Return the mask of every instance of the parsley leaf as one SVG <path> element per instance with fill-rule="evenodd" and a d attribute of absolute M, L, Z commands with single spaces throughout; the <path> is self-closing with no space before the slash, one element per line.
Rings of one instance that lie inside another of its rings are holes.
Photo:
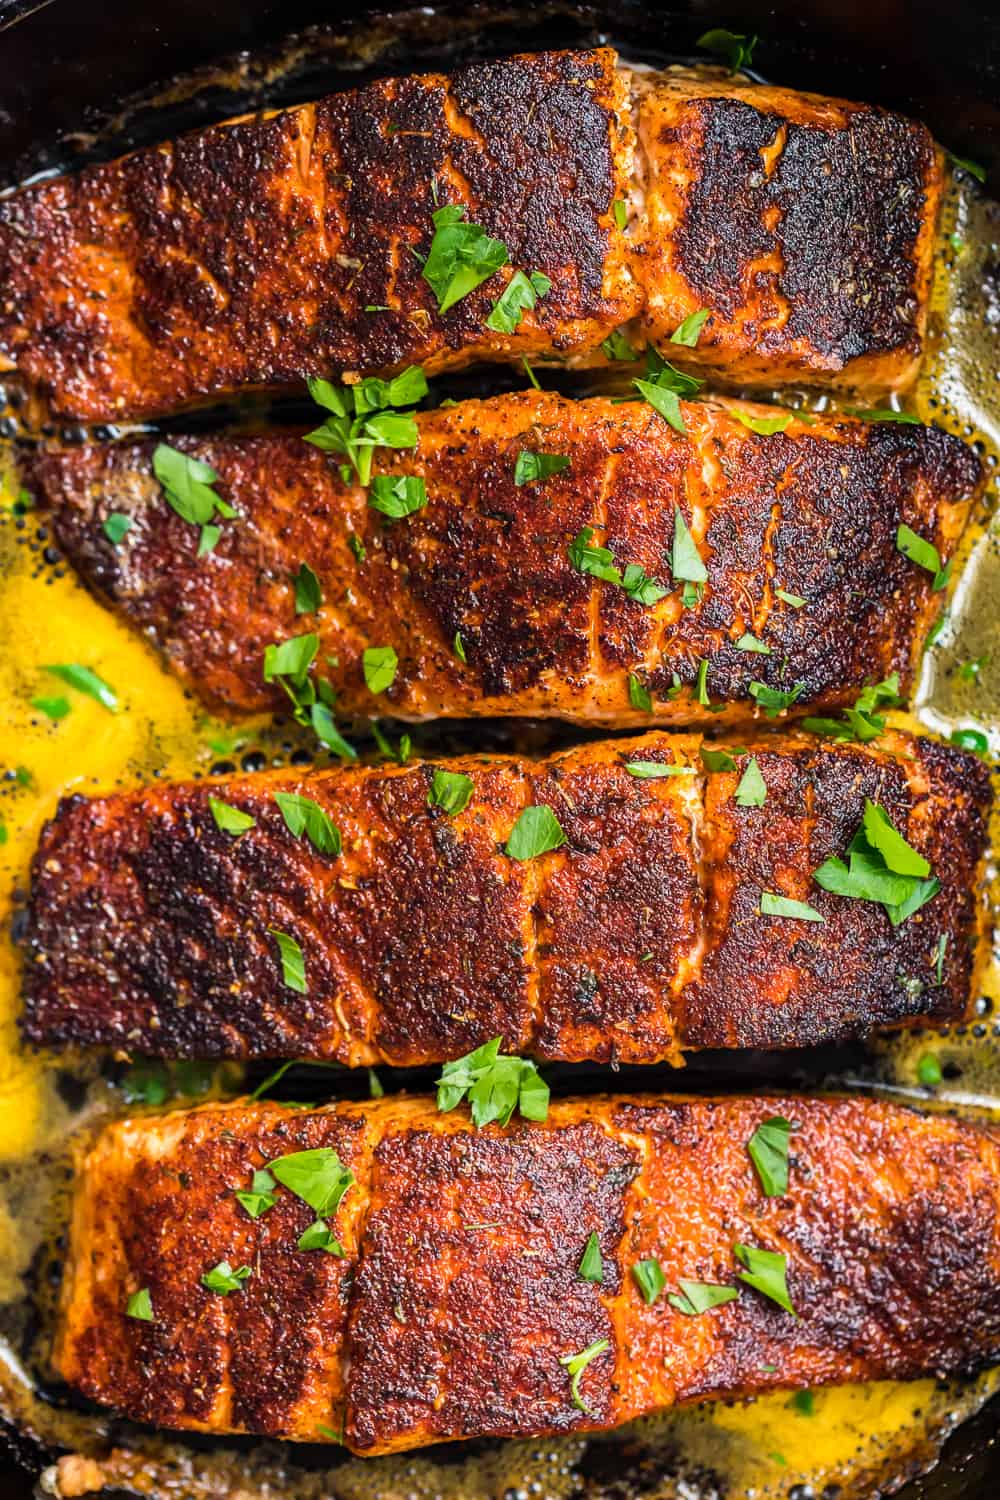
<path fill-rule="evenodd" d="M 701 557 L 697 546 L 679 507 L 674 505 L 674 527 L 671 552 L 671 573 L 675 582 L 684 581 L 700 584 L 706 582 L 708 577 L 707 569 Z"/>
<path fill-rule="evenodd" d="M 613 203 L 613 214 L 615 222 L 619 230 L 624 230 L 627 222 L 627 205 L 624 199 L 615 199 Z"/>
<path fill-rule="evenodd" d="M 736 406 L 727 409 L 729 414 L 749 430 L 758 435 L 772 435 L 785 431 L 793 419 L 793 412 L 784 412 L 772 417 L 764 418 L 755 416 Z"/>
<path fill-rule="evenodd" d="M 765 891 L 761 893 L 760 910 L 761 915 L 794 918 L 816 923 L 825 923 L 826 918 L 814 908 L 803 902 Z"/>
<path fill-rule="evenodd" d="M 332 1216 L 346 1193 L 355 1181 L 354 1173 L 342 1163 L 336 1151 L 330 1147 L 317 1147 L 284 1155 L 268 1162 L 268 1169 L 277 1181 L 313 1209 L 319 1219 L 326 1219 Z"/>
<path fill-rule="evenodd" d="M 654 1256 L 637 1262 L 632 1267 L 632 1276 L 645 1302 L 649 1305 L 653 1305 L 661 1295 L 665 1286 L 665 1276 L 658 1260 Z"/>
<path fill-rule="evenodd" d="M 319 1217 L 301 1234 L 296 1243 L 296 1248 L 301 1251 L 311 1251 L 322 1250 L 340 1259 L 344 1256 L 344 1248 L 323 1220 Z"/>
<path fill-rule="evenodd" d="M 454 655 L 464 664 L 467 664 L 467 655 L 465 645 L 460 631 L 456 631 L 453 642 Z"/>
<path fill-rule="evenodd" d="M 391 646 L 369 647 L 364 650 L 362 660 L 365 682 L 370 692 L 377 695 L 387 691 L 392 685 L 396 676 L 398 665 L 397 653 Z"/>
<path fill-rule="evenodd" d="M 255 826 L 256 820 L 253 816 L 210 795 L 208 799 L 208 805 L 217 828 L 221 831 L 235 836 L 239 836 Z"/>
<path fill-rule="evenodd" d="M 808 601 L 803 597 L 787 591 L 779 587 L 774 591 L 777 598 L 791 607 L 798 609 L 804 607 Z"/>
<path fill-rule="evenodd" d="M 295 591 L 295 614 L 312 613 L 319 609 L 323 601 L 320 583 L 316 573 L 303 561 L 293 579 Z"/>
<path fill-rule="evenodd" d="M 419 476 L 399 476 L 377 475 L 372 481 L 369 493 L 369 506 L 390 519 L 401 519 L 413 514 L 426 506 L 428 502 L 425 480 Z"/>
<path fill-rule="evenodd" d="M 117 713 L 120 708 L 120 703 L 114 690 L 92 669 L 75 663 L 67 664 L 46 664 L 44 670 L 48 672 L 73 689 L 95 700 L 111 713 Z"/>
<path fill-rule="evenodd" d="M 932 591 L 941 591 L 946 587 L 950 577 L 951 563 L 943 566 L 939 552 L 935 546 L 906 525 L 899 525 L 896 536 L 896 547 L 903 555 L 933 575 Z"/>
<path fill-rule="evenodd" d="M 786 691 L 772 688 L 763 683 L 755 681 L 750 684 L 749 693 L 764 710 L 767 718 L 775 718 L 797 700 L 804 688 L 803 682 L 796 683 L 792 689 Z"/>
<path fill-rule="evenodd" d="M 841 742 L 857 741 L 867 743 L 877 738 L 886 728 L 886 720 L 877 710 L 884 706 L 894 707 L 901 705 L 898 671 L 881 682 L 865 686 L 853 708 L 846 709 L 842 720 L 808 717 L 802 720 L 802 727 L 810 732 L 827 736 Z"/>
<path fill-rule="evenodd" d="M 765 804 L 767 796 L 767 787 L 755 756 L 751 757 L 747 763 L 742 776 L 735 790 L 735 801 L 739 807 L 758 807 Z"/>
<path fill-rule="evenodd" d="M 520 270 L 516 270 L 486 319 L 486 326 L 497 332 L 511 334 L 515 332 L 524 313 L 535 308 L 538 298 L 546 296 L 551 289 L 551 280 L 542 273 L 532 272 L 529 276 Z"/>
<path fill-rule="evenodd" d="M 745 652 L 766 655 L 771 655 L 771 648 L 751 633 L 746 632 L 735 643 L 736 649 Z"/>
<path fill-rule="evenodd" d="M 571 1394 L 574 1406 L 585 1413 L 591 1414 L 580 1395 L 579 1386 L 580 1377 L 588 1365 L 598 1356 L 610 1347 L 608 1339 L 604 1338 L 593 1343 L 579 1353 L 560 1357 L 560 1362 L 566 1369 L 571 1378 Z"/>
<path fill-rule="evenodd" d="M 517 487 L 543 480 L 569 467 L 571 461 L 569 456 L 521 450 L 518 454 L 515 466 L 514 481 Z"/>
<path fill-rule="evenodd" d="M 513 1056 L 500 1055 L 501 1037 L 496 1037 L 468 1054 L 445 1064 L 437 1083 L 437 1109 L 442 1112 L 451 1112 L 468 1095 L 472 1120 L 477 1129 L 494 1122 L 506 1127 L 516 1107 L 523 1118 L 539 1121 L 545 1120 L 548 1112 L 549 1090 L 533 1062 Z"/>
<path fill-rule="evenodd" d="M 738 1299 L 739 1295 L 738 1289 L 730 1286 L 699 1282 L 679 1278 L 680 1294 L 669 1294 L 667 1300 L 673 1307 L 686 1316 L 697 1316 L 716 1306 Z"/>
<path fill-rule="evenodd" d="M 697 41 L 696 45 L 704 49 L 718 54 L 724 57 L 728 63 L 731 71 L 735 72 L 751 64 L 753 51 L 758 41 L 756 34 L 749 38 L 744 34 L 737 34 L 725 28 L 714 28 L 704 33 Z"/>
<path fill-rule="evenodd" d="M 309 991 L 306 978 L 304 955 L 300 945 L 295 938 L 274 928 L 267 929 L 278 945 L 282 965 L 283 983 L 297 993 L 305 994 Z"/>
<path fill-rule="evenodd" d="M 277 792 L 273 795 L 287 827 L 294 837 L 299 838 L 305 835 L 317 852 L 335 857 L 341 853 L 342 841 L 338 828 L 334 825 L 326 812 L 314 799 L 301 794 Z"/>
<path fill-rule="evenodd" d="M 429 806 L 441 808 L 448 816 L 458 815 L 468 805 L 473 789 L 473 779 L 465 774 L 434 769 L 427 800 Z"/>
<path fill-rule="evenodd" d="M 142 1321 L 154 1321 L 154 1316 L 149 1288 L 143 1288 L 129 1295 L 126 1305 L 125 1313 L 128 1317 Z"/>
<path fill-rule="evenodd" d="M 918 1059 L 917 1074 L 919 1083 L 926 1088 L 936 1088 L 943 1082 L 943 1072 L 939 1060 L 935 1054 L 925 1053 Z"/>
<path fill-rule="evenodd" d="M 357 759 L 357 752 L 341 734 L 337 728 L 332 711 L 325 702 L 313 702 L 309 711 L 310 721 L 316 735 L 325 746 L 342 759 L 349 760 Z"/>
<path fill-rule="evenodd" d="M 737 768 L 737 763 L 730 751 L 724 748 L 715 749 L 703 743 L 699 748 L 699 755 L 707 771 L 712 772 L 735 772 Z"/>
<path fill-rule="evenodd" d="M 617 328 L 602 341 L 600 347 L 606 358 L 613 362 L 633 362 L 638 356 L 638 352 L 632 345 L 622 328 Z"/>
<path fill-rule="evenodd" d="M 324 379 L 309 379 L 308 390 L 314 401 L 332 414 L 320 426 L 304 436 L 305 440 L 322 451 L 336 453 L 347 460 L 344 482 L 350 484 L 352 471 L 362 485 L 369 485 L 375 448 L 379 446 L 400 449 L 414 448 L 419 442 L 419 432 L 412 412 L 403 413 L 387 409 L 413 404 L 427 394 L 426 379 L 420 367 L 410 366 L 391 381 L 370 378 L 352 386 L 336 386 Z"/>
<path fill-rule="evenodd" d="M 783 1253 L 770 1251 L 757 1247 L 736 1243 L 733 1251 L 746 1269 L 737 1273 L 739 1279 L 760 1292 L 796 1317 L 787 1286 L 787 1258 Z"/>
<path fill-rule="evenodd" d="M 649 713 L 652 709 L 652 700 L 648 689 L 634 673 L 630 673 L 628 677 L 628 692 L 630 705 L 638 711 Z"/>
<path fill-rule="evenodd" d="M 465 221 L 466 206 L 452 204 L 438 209 L 431 215 L 435 231 L 421 274 L 434 293 L 441 314 L 469 294 L 509 262 L 508 248 L 502 241 L 490 238 L 482 227 Z"/>
<path fill-rule="evenodd" d="M 591 545 L 594 527 L 586 526 L 580 531 L 569 545 L 567 551 L 570 562 L 579 571 L 621 588 L 631 598 L 645 606 L 653 605 L 667 595 L 668 591 L 651 578 L 639 564 L 627 563 L 623 574 L 617 566 L 609 548 Z"/>
<path fill-rule="evenodd" d="M 31 699 L 31 706 L 36 709 L 55 723 L 68 715 L 71 711 L 71 705 L 68 699 L 62 695 L 55 696 L 39 696 Z"/>
<path fill-rule="evenodd" d="M 791 1123 L 782 1116 L 773 1116 L 761 1122 L 750 1137 L 747 1148 L 766 1196 L 774 1197 L 782 1196 L 788 1192 L 789 1174 L 788 1161 Z"/>
<path fill-rule="evenodd" d="M 265 649 L 263 674 L 266 682 L 273 682 L 286 677 L 298 683 L 303 681 L 318 651 L 320 638 L 312 632 L 300 636 L 289 638 L 282 642 L 269 644 Z"/>
<path fill-rule="evenodd" d="M 244 1265 L 234 1270 L 227 1260 L 223 1260 L 201 1277 L 201 1283 L 208 1290 L 223 1296 L 239 1290 L 252 1273 L 250 1266 Z"/>
<path fill-rule="evenodd" d="M 505 851 L 509 857 L 523 862 L 559 848 L 566 843 L 566 837 L 551 807 L 544 804 L 528 806 L 522 810 L 506 842 Z"/>
<path fill-rule="evenodd" d="M 274 1191 L 275 1179 L 265 1168 L 254 1171 L 250 1189 L 237 1191 L 234 1195 L 251 1219 L 257 1219 L 272 1208 L 277 1200 Z"/>
<path fill-rule="evenodd" d="M 982 165 L 970 159 L 961 157 L 950 151 L 946 153 L 953 165 L 969 173 L 980 183 L 985 183 L 987 175 L 986 170 Z"/>
<path fill-rule="evenodd" d="M 840 896 L 869 901 L 883 906 L 893 926 L 899 926 L 937 894 L 941 883 L 932 877 L 929 864 L 896 830 L 884 809 L 866 798 L 862 824 L 848 847 L 848 863 L 832 855 L 814 873 L 813 879 L 824 889 Z"/>
<path fill-rule="evenodd" d="M 106 517 L 102 524 L 102 530 L 109 541 L 115 546 L 119 545 L 132 524 L 132 517 L 126 514 L 118 512 L 113 512 Z"/>
<path fill-rule="evenodd" d="M 920 425 L 920 418 L 910 413 L 890 408 L 868 409 L 849 408 L 850 414 L 860 419 L 871 422 L 895 423 L 909 425 Z"/>
<path fill-rule="evenodd" d="M 184 520 L 201 528 L 197 555 L 201 557 L 213 549 L 221 534 L 220 528 L 213 523 L 218 515 L 229 520 L 237 515 L 235 509 L 220 497 L 212 487 L 220 478 L 210 465 L 161 442 L 154 451 L 152 462 L 153 471 L 171 508 Z"/>
<path fill-rule="evenodd" d="M 624 769 L 632 776 L 641 779 L 655 779 L 694 774 L 694 767 L 684 765 L 645 761 L 624 762 Z"/>
<path fill-rule="evenodd" d="M 580 1279 L 589 1282 L 600 1284 L 603 1279 L 603 1263 L 601 1254 L 599 1236 L 594 1230 L 588 1238 L 578 1268 L 578 1275 Z"/>
<path fill-rule="evenodd" d="M 670 336 L 670 343 L 686 347 L 696 347 L 703 325 L 711 315 L 710 309 L 702 308 L 688 315 Z"/>

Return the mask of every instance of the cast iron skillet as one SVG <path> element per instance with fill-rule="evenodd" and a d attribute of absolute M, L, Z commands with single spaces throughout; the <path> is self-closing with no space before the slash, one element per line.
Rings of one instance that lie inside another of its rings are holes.
<path fill-rule="evenodd" d="M 877 103 L 921 117 L 946 146 L 987 166 L 992 192 L 1000 191 L 1000 7 L 992 0 L 951 0 L 946 9 L 923 0 L 783 0 L 773 6 L 745 0 L 664 5 L 657 0 L 615 0 L 611 4 L 574 5 L 565 0 L 491 0 L 478 4 L 442 0 L 435 17 L 422 7 L 379 60 L 381 73 L 441 62 L 443 34 L 467 56 L 590 42 L 601 34 L 634 55 L 689 57 L 701 32 L 715 25 L 762 36 L 756 59 L 769 81 Z M 124 105 L 154 94 L 158 85 L 245 52 L 251 59 L 273 49 L 291 34 L 313 27 L 358 27 L 388 9 L 356 0 L 167 0 L 139 5 L 133 0 L 0 0 L 0 189 L 46 166 L 81 162 Z M 899 1500 L 985 1500 L 1000 1493 L 1000 1401 L 999 1397 L 953 1435 L 932 1475 L 900 1492 Z M 156 140 L 262 102 L 251 77 L 240 95 L 209 85 L 174 116 L 172 106 L 129 109 L 125 129 L 115 131 L 115 151 Z M 0 1457 L 0 1494 L 6 1500 L 29 1500 L 34 1476 L 50 1457 L 15 1432 L 0 1433 L 10 1448 L 10 1463 Z M 788 1072 L 786 1061 L 757 1057 L 730 1061 L 730 1077 L 711 1082 L 776 1082 Z M 834 1060 L 822 1053 L 796 1060 L 800 1083 L 824 1077 Z M 323 92 L 315 74 L 305 73 L 282 103 Z M 800 1500 L 823 1500 L 804 1488 Z M 572 1084 L 595 1085 L 591 1076 Z"/>

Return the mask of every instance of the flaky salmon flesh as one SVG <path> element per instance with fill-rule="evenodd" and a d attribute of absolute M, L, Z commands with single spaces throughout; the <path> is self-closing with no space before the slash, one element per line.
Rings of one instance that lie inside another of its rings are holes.
<path fill-rule="evenodd" d="M 300 387 L 305 377 L 385 371 L 420 362 L 431 374 L 484 359 L 606 364 L 601 345 L 617 328 L 732 382 L 771 385 L 792 381 L 882 392 L 902 390 L 914 380 L 923 353 L 943 159 L 925 128 L 888 111 L 740 80 L 635 72 L 601 49 L 545 52 L 465 65 L 454 72 L 389 79 L 288 110 L 230 121 L 80 172 L 28 186 L 0 201 L 0 360 L 64 417 L 100 423 L 161 414 L 249 389 Z M 436 229 L 433 215 L 451 207 L 484 234 L 467 250 L 474 260 L 490 237 L 502 246 L 492 273 L 466 293 L 423 276 Z M 519 319 L 494 318 L 493 308 L 517 272 L 545 289 Z M 670 342 L 687 318 L 709 312 L 694 348 Z"/>
<path fill-rule="evenodd" d="M 85 1395 L 146 1424 L 213 1433 L 247 1432 L 316 1443 L 341 1441 L 365 1456 L 458 1438 L 529 1437 L 605 1428 L 685 1402 L 839 1383 L 968 1372 L 1000 1359 L 1000 1156 L 995 1135 L 949 1118 L 858 1098 L 653 1098 L 647 1096 L 554 1101 L 543 1119 L 473 1130 L 465 1104 L 444 1115 L 420 1097 L 307 1109 L 246 1101 L 109 1124 L 79 1162 L 54 1364 Z M 751 1152 L 771 1146 L 771 1170 L 757 1169 Z"/>

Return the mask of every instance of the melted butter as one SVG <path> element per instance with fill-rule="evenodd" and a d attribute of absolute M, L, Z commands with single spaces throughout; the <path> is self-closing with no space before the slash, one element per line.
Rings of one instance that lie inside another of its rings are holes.
<path fill-rule="evenodd" d="M 44 1349 L 25 1332 L 31 1309 L 50 1315 L 51 1288 L 39 1287 L 38 1256 L 59 1260 L 52 1246 L 65 1221 L 68 1186 L 67 1141 L 85 1120 L 124 1107 L 95 1064 L 27 1053 L 18 1042 L 19 962 L 13 946 L 0 943 L 0 1408 L 22 1428 L 71 1453 L 43 1477 L 46 1492 L 82 1495 L 104 1482 L 158 1497 L 323 1500 L 521 1500 L 638 1493 L 668 1500 L 773 1500 L 836 1493 L 839 1500 L 858 1500 L 930 1468 L 945 1437 L 1000 1387 L 1000 1371 L 970 1382 L 882 1383 L 815 1391 L 811 1413 L 784 1394 L 671 1412 L 601 1437 L 495 1444 L 371 1460 L 345 1459 L 328 1468 L 298 1464 L 294 1448 L 238 1450 L 221 1443 L 206 1453 L 167 1436 L 119 1430 L 112 1448 L 107 1420 L 37 1399 L 35 1382 L 44 1378 Z M 5 921 L 17 915 L 39 830 L 61 796 L 202 774 L 252 745 L 274 759 L 287 751 L 279 732 L 259 722 L 234 729 L 206 718 L 146 646 L 85 593 L 64 568 L 45 559 L 36 515 L 18 520 L 8 511 L 0 521 L 0 616 L 13 624 L 0 663 L 0 689 L 7 711 L 0 729 L 0 819 L 8 835 L 0 847 L 0 893 Z M 934 344 L 912 404 L 919 415 L 978 443 L 991 467 L 1000 455 L 999 306 L 991 286 L 1000 227 L 999 211 L 973 192 L 955 190 L 948 199 L 932 303 Z M 956 568 L 948 628 L 926 656 L 914 713 L 891 716 L 898 727 L 949 734 L 956 728 L 977 727 L 1000 751 L 1000 544 L 988 514 L 969 529 Z M 874 1088 L 927 1108 L 947 1108 L 980 1119 L 1000 1120 L 1000 965 L 987 974 L 979 1017 L 965 1027 L 882 1039 L 872 1046 L 863 1076 L 830 1080 L 836 1086 Z M 115 715 L 44 673 L 45 662 L 75 662 L 92 667 L 116 690 L 123 710 Z M 30 705 L 37 695 L 68 697 L 72 712 L 55 724 Z M 10 454 L 0 451 L 0 503 L 9 508 L 19 489 Z M 933 1090 L 921 1083 L 921 1065 L 932 1053 L 944 1077 Z M 784 392 L 778 402 L 825 407 L 830 396 Z"/>

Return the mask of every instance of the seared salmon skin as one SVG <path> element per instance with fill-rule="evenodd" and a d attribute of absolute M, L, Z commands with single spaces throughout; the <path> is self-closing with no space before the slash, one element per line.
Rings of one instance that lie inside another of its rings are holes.
<path fill-rule="evenodd" d="M 424 1064 L 458 1056 L 498 1035 L 511 1050 L 556 1060 L 677 1061 L 684 1049 L 730 1047 L 788 1048 L 864 1036 L 885 1028 L 960 1019 L 976 990 L 985 948 L 981 881 L 990 793 L 988 768 L 971 753 L 888 733 L 874 745 L 840 745 L 803 735 L 761 737 L 737 746 L 659 733 L 558 752 L 535 762 L 507 755 L 349 770 L 283 770 L 64 801 L 42 835 L 34 863 L 27 927 L 25 1038 L 46 1046 L 103 1046 L 166 1057 L 313 1057 L 355 1064 Z M 861 857 L 877 868 L 886 839 L 905 867 L 881 896 L 901 907 L 919 895 L 909 915 L 860 895 L 850 869 L 862 833 L 876 842 Z"/>
<path fill-rule="evenodd" d="M 385 80 L 292 109 L 230 121 L 80 172 L 26 187 L 0 201 L 0 358 L 62 416 L 102 423 L 165 413 L 253 388 L 297 387 L 308 376 L 383 372 L 419 361 L 431 373 L 483 359 L 605 363 L 604 340 L 621 325 L 736 382 L 828 382 L 849 389 L 897 390 L 912 382 L 923 350 L 942 157 L 924 127 L 879 109 L 736 81 L 633 73 L 604 49 L 551 52 L 467 64 L 453 72 Z M 701 311 L 709 314 L 693 349 L 682 325 Z M 518 274 L 514 302 L 495 308 Z"/>
<path fill-rule="evenodd" d="M 377 483 L 424 485 L 417 510 L 391 519 L 336 461 L 296 436 L 174 438 L 175 448 L 217 473 L 217 494 L 236 512 L 205 556 L 197 528 L 175 511 L 153 474 L 154 442 L 80 446 L 41 454 L 31 467 L 32 488 L 50 512 L 55 541 L 89 584 L 162 652 L 170 665 L 210 706 L 237 712 L 279 710 L 289 702 L 279 682 L 264 675 L 268 646 L 307 634 L 314 643 L 311 671 L 334 689 L 338 714 L 410 718 L 519 714 L 614 724 L 740 722 L 759 714 L 759 691 L 785 693 L 793 713 L 827 711 L 853 703 L 865 685 L 894 675 L 905 697 L 942 597 L 933 574 L 904 556 L 896 543 L 901 525 L 930 542 L 946 565 L 983 481 L 975 453 L 949 434 L 916 425 L 790 414 L 739 403 L 681 402 L 682 433 L 645 401 L 571 400 L 529 391 L 419 414 L 417 447 L 376 456 Z M 396 654 L 389 681 L 365 672 L 366 651 Z M 304 565 L 316 577 L 319 596 L 304 613 L 297 580 Z M 525 458 L 542 454 L 559 466 L 541 477 L 525 478 Z M 110 539 L 105 527 L 112 515 L 128 529 Z M 609 574 L 594 549 L 611 553 Z"/>
<path fill-rule="evenodd" d="M 972 1372 L 1000 1359 L 1000 1156 L 994 1134 L 957 1121 L 862 1098 L 639 1097 L 556 1101 L 544 1119 L 473 1129 L 465 1105 L 445 1115 L 421 1098 L 307 1109 L 243 1102 L 120 1121 L 105 1127 L 79 1163 L 55 1357 L 58 1372 L 86 1396 L 146 1424 L 215 1433 L 245 1432 L 314 1443 L 342 1441 L 357 1454 L 371 1455 L 454 1439 L 542 1436 L 606 1428 L 683 1403 L 840 1383 Z M 758 1177 L 748 1147 L 765 1125 L 787 1145 L 787 1183 Z M 252 1194 L 255 1173 L 270 1170 L 271 1190 Z"/>

